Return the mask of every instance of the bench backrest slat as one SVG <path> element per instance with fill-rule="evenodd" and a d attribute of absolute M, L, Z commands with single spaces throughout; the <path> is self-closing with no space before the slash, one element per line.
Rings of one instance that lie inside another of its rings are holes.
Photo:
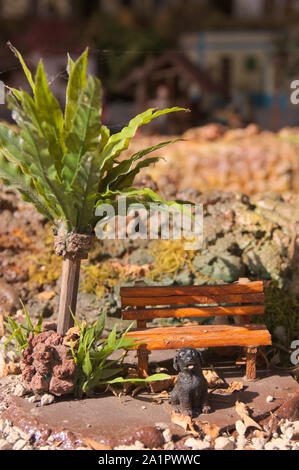
<path fill-rule="evenodd" d="M 162 287 L 143 286 L 141 287 L 122 287 L 120 291 L 121 297 L 123 319 L 131 319 L 148 320 L 154 318 L 189 317 L 232 315 L 241 315 L 245 316 L 264 313 L 264 286 L 263 281 L 256 281 L 244 284 L 240 283 L 211 286 L 190 286 L 182 287 L 178 286 Z"/>
<path fill-rule="evenodd" d="M 150 298 L 146 297 L 126 297 L 122 298 L 122 302 L 123 306 L 133 306 L 140 307 L 144 306 L 167 305 L 183 305 L 206 304 L 240 304 L 263 303 L 264 299 L 264 293 L 258 293 L 256 294 L 232 294 L 202 295 L 176 296 L 154 297 Z"/>
<path fill-rule="evenodd" d="M 149 320 L 153 318 L 162 318 L 195 317 L 203 317 L 229 315 L 263 315 L 265 309 L 264 305 L 246 305 L 242 306 L 233 306 L 225 307 L 227 306 L 211 307 L 195 307 L 173 308 L 165 308 L 161 309 L 157 308 L 153 309 L 133 309 L 123 310 L 123 319 L 132 320 L 137 318 L 141 320 Z"/>
<path fill-rule="evenodd" d="M 188 295 L 210 295 L 235 294 L 258 293 L 262 293 L 264 289 L 264 285 L 263 281 L 255 281 L 245 284 L 240 283 L 217 285 L 185 286 L 155 287 L 150 286 L 134 287 L 120 287 L 120 294 L 122 298 L 129 297 L 159 297 L 181 295 L 185 296 Z"/>

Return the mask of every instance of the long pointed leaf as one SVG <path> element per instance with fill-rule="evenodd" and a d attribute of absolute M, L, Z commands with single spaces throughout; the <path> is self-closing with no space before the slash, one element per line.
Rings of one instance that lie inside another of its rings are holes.
<path fill-rule="evenodd" d="M 19 60 L 21 64 L 26 76 L 29 83 L 34 93 L 35 91 L 35 85 L 33 80 L 32 75 L 23 58 L 19 51 L 9 42 L 8 43 L 8 44 L 10 48 L 14 53 Z"/>
<path fill-rule="evenodd" d="M 129 122 L 128 126 L 123 128 L 120 132 L 112 135 L 105 146 L 102 151 L 101 157 L 102 161 L 102 170 L 106 171 L 112 168 L 114 160 L 120 155 L 120 153 L 128 148 L 130 141 L 135 134 L 138 128 L 143 125 L 149 123 L 153 119 L 162 115 L 173 112 L 180 111 L 187 111 L 183 108 L 173 107 L 175 108 L 168 108 L 161 110 L 156 110 L 155 108 L 151 108 L 135 117 Z"/>
<path fill-rule="evenodd" d="M 159 144 L 142 150 L 134 154 L 128 159 L 121 162 L 116 166 L 111 169 L 101 183 L 99 189 L 99 193 L 106 191 L 110 188 L 110 184 L 116 182 L 119 177 L 127 174 L 133 167 L 134 162 L 155 151 L 173 143 L 175 143 L 183 139 L 177 139 L 169 141 L 163 142 Z M 147 163 L 150 164 L 150 162 Z"/>
<path fill-rule="evenodd" d="M 64 150 L 62 143 L 62 134 L 64 122 L 63 121 L 63 114 L 58 101 L 54 96 L 49 87 L 42 62 L 40 60 L 35 79 L 35 95 L 36 111 L 43 130 L 44 135 L 47 140 L 50 154 L 53 155 L 58 173 L 60 175 L 62 167 L 62 158 Z"/>
<path fill-rule="evenodd" d="M 77 111 L 78 106 L 78 102 L 80 94 L 86 83 L 87 78 L 86 75 L 87 65 L 88 49 L 85 50 L 76 62 L 73 62 L 69 56 L 68 66 L 69 78 L 67 88 L 66 98 L 65 115 L 65 121 L 64 130 L 66 136 L 69 133 L 73 122 L 74 117 Z"/>

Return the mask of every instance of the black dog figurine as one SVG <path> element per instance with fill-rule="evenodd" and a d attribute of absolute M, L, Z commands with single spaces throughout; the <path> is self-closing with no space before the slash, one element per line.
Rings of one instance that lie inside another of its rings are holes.
<path fill-rule="evenodd" d="M 173 363 L 175 369 L 179 372 L 177 381 L 173 390 L 170 396 L 170 401 L 172 405 L 180 405 L 181 412 L 191 417 L 195 414 L 204 413 L 209 413 L 211 409 L 208 402 L 208 384 L 202 372 L 202 364 L 200 352 L 193 348 L 187 348 L 187 347 L 180 350 L 175 357 Z"/>

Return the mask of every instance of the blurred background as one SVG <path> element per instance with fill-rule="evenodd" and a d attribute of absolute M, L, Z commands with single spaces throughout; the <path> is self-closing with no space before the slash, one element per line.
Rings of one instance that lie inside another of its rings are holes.
<path fill-rule="evenodd" d="M 90 49 L 89 62 L 90 71 L 102 79 L 104 90 L 104 122 L 117 131 L 134 115 L 149 106 L 179 105 L 189 108 L 191 112 L 178 115 L 167 122 L 159 121 L 158 129 L 151 127 L 151 133 L 158 132 L 172 134 L 184 132 L 187 128 L 215 122 L 233 127 L 242 127 L 253 121 L 263 128 L 275 131 L 284 126 L 296 126 L 299 121 L 297 107 L 290 102 L 290 82 L 299 77 L 299 0 L 50 0 L 0 0 L 0 80 L 12 86 L 26 86 L 20 66 L 5 43 L 9 40 L 22 52 L 30 67 L 35 68 L 41 56 L 54 92 L 63 104 L 66 81 L 66 55 L 68 51 L 74 60 L 88 44 Z M 8 111 L 1 105 L 0 118 L 10 119 Z"/>

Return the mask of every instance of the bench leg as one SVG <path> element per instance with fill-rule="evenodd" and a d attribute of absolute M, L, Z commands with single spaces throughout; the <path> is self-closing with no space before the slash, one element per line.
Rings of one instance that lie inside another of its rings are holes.
<path fill-rule="evenodd" d="M 257 347 L 248 347 L 246 350 L 246 379 L 249 380 L 254 380 L 256 377 L 256 363 Z"/>
<path fill-rule="evenodd" d="M 141 377 L 147 377 L 148 375 L 148 357 L 150 353 L 146 348 L 142 348 L 142 346 L 137 350 L 138 366 L 138 375 Z"/>

